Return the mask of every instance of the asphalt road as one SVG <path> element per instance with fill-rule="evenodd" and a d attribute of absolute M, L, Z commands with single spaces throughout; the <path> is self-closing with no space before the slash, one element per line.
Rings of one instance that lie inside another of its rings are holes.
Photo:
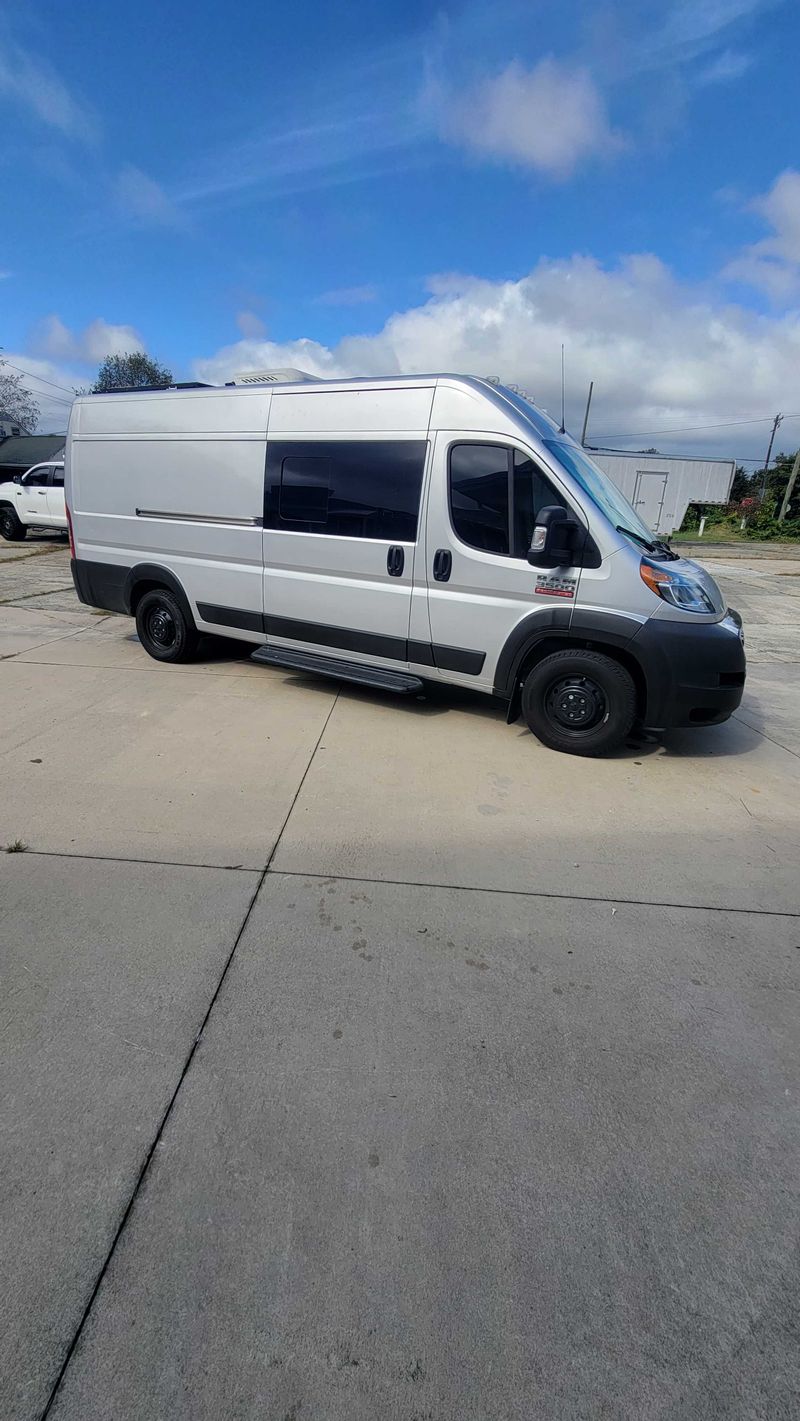
<path fill-rule="evenodd" d="M 28 851 L 0 857 L 0 1415 L 22 1421 L 43 1417 L 140 1421 L 529 1421 L 540 1418 L 793 1418 L 800 1408 L 798 1252 L 800 900 L 800 562 L 715 562 L 714 571 L 745 618 L 751 672 L 743 707 L 726 726 L 632 745 L 605 762 L 552 755 L 488 701 L 454 691 L 411 702 L 255 667 L 237 647 L 208 645 L 192 667 L 160 667 L 142 653 L 129 620 L 94 615 L 74 601 L 64 548 L 47 538 L 0 547 L 0 704 L 3 734 L 0 846 L 22 841 Z"/>

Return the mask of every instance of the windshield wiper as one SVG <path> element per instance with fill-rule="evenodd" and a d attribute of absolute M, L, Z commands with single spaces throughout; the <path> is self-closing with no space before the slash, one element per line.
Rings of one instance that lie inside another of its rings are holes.
<path fill-rule="evenodd" d="M 658 539 L 655 543 L 655 548 L 656 552 L 667 560 L 678 560 L 680 555 L 671 548 L 668 542 Z"/>
<path fill-rule="evenodd" d="M 633 539 L 650 552 L 657 552 L 657 545 L 649 541 L 634 531 L 622 525 L 616 525 L 616 531 L 623 533 Z"/>

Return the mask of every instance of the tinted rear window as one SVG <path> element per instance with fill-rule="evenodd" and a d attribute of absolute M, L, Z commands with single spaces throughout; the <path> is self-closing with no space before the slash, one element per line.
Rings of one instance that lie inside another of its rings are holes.
<path fill-rule="evenodd" d="M 267 483 L 265 507 L 265 526 L 277 529 L 390 541 L 415 542 L 417 535 L 418 517 L 427 443 L 422 440 L 269 442 L 267 453 Z"/>

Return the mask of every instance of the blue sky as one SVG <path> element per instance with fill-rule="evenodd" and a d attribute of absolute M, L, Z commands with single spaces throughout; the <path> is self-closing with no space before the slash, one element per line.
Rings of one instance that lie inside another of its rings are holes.
<path fill-rule="evenodd" d="M 673 428 L 679 435 L 644 441 L 753 456 L 765 441 L 760 428 L 731 422 L 800 411 L 800 126 L 795 95 L 800 9 L 790 0 L 686 0 L 422 5 L 308 0 L 304 7 L 198 1 L 190 9 L 142 0 L 132 9 L 58 0 L 0 0 L 0 118 L 4 200 L 0 242 L 0 346 L 42 396 L 43 422 L 56 427 L 68 412 L 46 380 L 68 387 L 87 381 L 106 351 L 145 347 L 183 378 L 224 378 L 241 369 L 288 363 L 328 374 L 456 367 L 520 382 L 545 404 L 555 402 L 560 341 L 566 343 L 572 423 L 578 422 L 588 380 L 594 377 L 596 433 L 619 436 Z M 730 423 L 730 429 L 681 434 L 682 427 Z"/>

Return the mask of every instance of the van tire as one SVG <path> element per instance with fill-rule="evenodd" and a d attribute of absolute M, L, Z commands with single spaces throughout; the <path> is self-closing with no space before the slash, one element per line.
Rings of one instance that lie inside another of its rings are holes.
<path fill-rule="evenodd" d="M 522 712 L 530 730 L 542 743 L 554 750 L 585 756 L 598 756 L 616 749 L 628 737 L 634 722 L 637 706 L 636 688 L 629 672 L 612 658 L 596 651 L 567 649 L 550 654 L 532 668 L 522 687 Z"/>
<path fill-rule="evenodd" d="M 7 541 L 22 541 L 26 538 L 27 527 L 21 523 L 14 508 L 9 505 L 1 505 L 0 510 L 0 536 Z"/>
<path fill-rule="evenodd" d="M 176 663 L 185 662 L 194 658 L 199 644 L 199 634 L 187 617 L 177 598 L 168 589 L 160 588 L 146 592 L 137 603 L 135 616 L 137 631 L 142 645 L 149 655 L 158 661 Z"/>

